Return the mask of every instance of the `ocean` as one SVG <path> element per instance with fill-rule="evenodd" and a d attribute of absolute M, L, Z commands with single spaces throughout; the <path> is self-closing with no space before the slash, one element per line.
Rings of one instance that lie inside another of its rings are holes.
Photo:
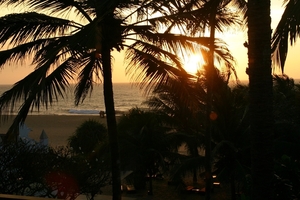
<path fill-rule="evenodd" d="M 105 111 L 103 92 L 103 84 L 95 85 L 91 95 L 87 96 L 85 100 L 77 106 L 75 106 L 74 101 L 74 91 L 72 86 L 66 94 L 65 98 L 61 98 L 56 102 L 53 103 L 52 106 L 47 108 L 41 107 L 39 111 L 35 109 L 28 114 L 33 115 L 93 115 L 99 115 L 99 111 Z M 142 108 L 146 106 L 141 104 L 146 100 L 146 98 L 141 90 L 137 87 L 129 83 L 114 83 L 113 87 L 114 93 L 114 99 L 116 114 L 120 115 L 125 112 L 132 108 L 137 107 Z M 9 85 L 0 85 L 0 96 L 1 94 L 12 87 Z M 13 114 L 17 114 L 16 110 Z"/>
<path fill-rule="evenodd" d="M 54 102 L 52 106 L 47 109 L 41 107 L 39 111 L 35 109 L 28 115 L 88 115 L 99 115 L 99 111 L 105 111 L 103 92 L 103 84 L 99 84 L 94 87 L 93 92 L 81 103 L 77 106 L 75 106 L 74 101 L 74 91 L 71 87 L 66 94 L 64 99 L 60 98 L 57 102 Z M 146 108 L 146 105 L 141 104 L 147 99 L 142 90 L 141 90 L 136 86 L 129 83 L 114 83 L 113 87 L 114 93 L 114 99 L 116 114 L 120 115 L 135 107 Z M 0 85 L 0 95 L 7 90 L 11 88 L 11 85 Z M 246 86 L 249 80 L 245 80 L 240 82 Z M 300 83 L 300 79 L 294 79 L 295 83 L 298 84 Z M 16 110 L 13 114 L 17 114 Z"/>

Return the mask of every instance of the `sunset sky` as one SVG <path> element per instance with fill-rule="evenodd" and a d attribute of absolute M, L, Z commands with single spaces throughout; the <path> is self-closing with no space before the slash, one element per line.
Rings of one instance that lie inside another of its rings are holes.
<path fill-rule="evenodd" d="M 224 41 L 228 44 L 232 54 L 235 58 L 237 63 L 236 68 L 237 73 L 240 80 L 248 80 L 248 76 L 245 72 L 247 65 L 247 49 L 243 45 L 244 42 L 247 41 L 247 31 L 246 30 L 242 31 L 231 31 L 221 36 Z M 12 84 L 16 82 L 21 79 L 33 70 L 33 67 L 28 66 L 28 64 L 25 63 L 21 64 L 8 66 L 4 66 L 4 68 L 0 69 L 0 84 Z M 300 47 L 299 41 L 295 47 L 290 47 L 288 55 L 285 69 L 285 73 L 292 78 L 296 79 L 300 79 L 300 65 L 298 68 L 299 58 L 297 56 L 299 57 Z M 123 53 L 113 52 L 114 59 L 113 62 L 113 82 L 129 82 L 130 78 L 125 76 L 125 68 L 123 56 Z M 272 18 L 272 28 L 275 29 L 277 23 L 281 16 L 283 9 L 281 5 L 283 0 L 272 0 L 272 8 L 271 12 Z M 1 15 L 11 12 L 8 10 L 4 10 L 6 11 L 1 11 Z M 281 70 L 276 70 L 275 73 L 279 74 Z"/>

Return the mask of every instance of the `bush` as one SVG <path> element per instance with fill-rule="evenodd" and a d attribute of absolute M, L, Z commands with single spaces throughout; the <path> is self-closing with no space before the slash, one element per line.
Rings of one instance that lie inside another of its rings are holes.
<path fill-rule="evenodd" d="M 90 154 L 93 152 L 98 152 L 102 145 L 106 143 L 107 141 L 107 130 L 105 126 L 99 122 L 94 120 L 89 120 L 85 121 L 76 129 L 75 134 L 68 138 L 68 144 L 76 154 L 86 154 L 84 155 Z"/>
<path fill-rule="evenodd" d="M 7 144 L 0 147 L 0 193 L 20 195 L 31 196 L 35 196 L 53 198 L 75 199 L 78 195 L 83 194 L 92 198 L 93 198 L 95 194 L 101 193 L 100 189 L 108 183 L 110 175 L 109 175 L 107 167 L 101 162 L 94 162 L 93 166 L 85 159 L 78 156 L 74 156 L 68 148 L 63 147 L 59 149 L 55 149 L 38 145 L 30 145 L 23 142 L 19 142 L 15 144 Z"/>

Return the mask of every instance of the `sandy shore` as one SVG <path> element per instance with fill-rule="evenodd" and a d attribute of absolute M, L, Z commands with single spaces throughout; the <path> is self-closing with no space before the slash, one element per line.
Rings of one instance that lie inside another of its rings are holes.
<path fill-rule="evenodd" d="M 39 142 L 39 138 L 43 129 L 48 137 L 49 145 L 53 147 L 59 146 L 63 146 L 67 145 L 67 141 L 68 137 L 72 135 L 75 132 L 76 128 L 86 120 L 91 119 L 96 120 L 106 125 L 106 118 L 100 118 L 99 115 L 29 115 L 26 120 L 25 123 L 31 130 L 29 137 Z M 6 133 L 14 118 L 10 118 L 7 122 L 0 124 L 0 133 Z"/>

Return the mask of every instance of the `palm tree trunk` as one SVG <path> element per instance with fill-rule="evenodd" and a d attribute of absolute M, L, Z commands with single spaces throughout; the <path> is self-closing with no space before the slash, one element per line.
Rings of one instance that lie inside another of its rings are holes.
<path fill-rule="evenodd" d="M 210 29 L 210 43 L 209 56 L 207 72 L 207 80 L 208 78 L 207 85 L 207 114 L 206 112 L 207 118 L 206 140 L 205 161 L 205 174 L 206 181 L 205 200 L 210 200 L 211 198 L 212 184 L 212 165 L 211 144 L 212 119 L 211 121 L 210 116 L 210 115 L 212 111 L 213 85 L 214 79 L 213 81 L 214 73 L 214 55 L 215 47 L 214 49 L 215 35 L 215 17 L 217 9 L 217 6 L 219 1 L 214 1 L 211 6 Z"/>
<path fill-rule="evenodd" d="M 111 57 L 110 50 L 109 46 L 102 45 L 101 56 L 102 54 L 103 77 L 103 82 L 104 99 L 106 111 L 106 116 L 110 147 L 111 157 L 112 182 L 113 200 L 121 200 L 121 187 L 120 168 L 119 149 L 117 129 L 117 125 L 116 121 L 115 112 L 113 92 L 112 76 L 111 67 Z"/>
<path fill-rule="evenodd" d="M 249 76 L 250 120 L 251 146 L 251 158 L 252 180 L 252 199 L 258 200 L 263 199 L 274 199 L 273 192 L 273 122 L 273 103 L 271 65 L 271 31 L 270 4 L 270 0 L 248 0 L 248 38 L 249 42 L 248 51 L 248 56 L 249 62 L 247 72 Z"/>
<path fill-rule="evenodd" d="M 205 146 L 205 200 L 210 200 L 211 196 L 211 189 L 212 177 L 212 173 L 211 146 L 211 129 L 212 123 L 210 119 L 210 116 L 212 105 L 211 106 L 212 100 L 212 95 L 210 79 L 209 79 L 207 84 L 207 96 L 206 115 L 206 125 Z M 208 77 L 210 77 L 210 73 L 208 71 Z"/>

